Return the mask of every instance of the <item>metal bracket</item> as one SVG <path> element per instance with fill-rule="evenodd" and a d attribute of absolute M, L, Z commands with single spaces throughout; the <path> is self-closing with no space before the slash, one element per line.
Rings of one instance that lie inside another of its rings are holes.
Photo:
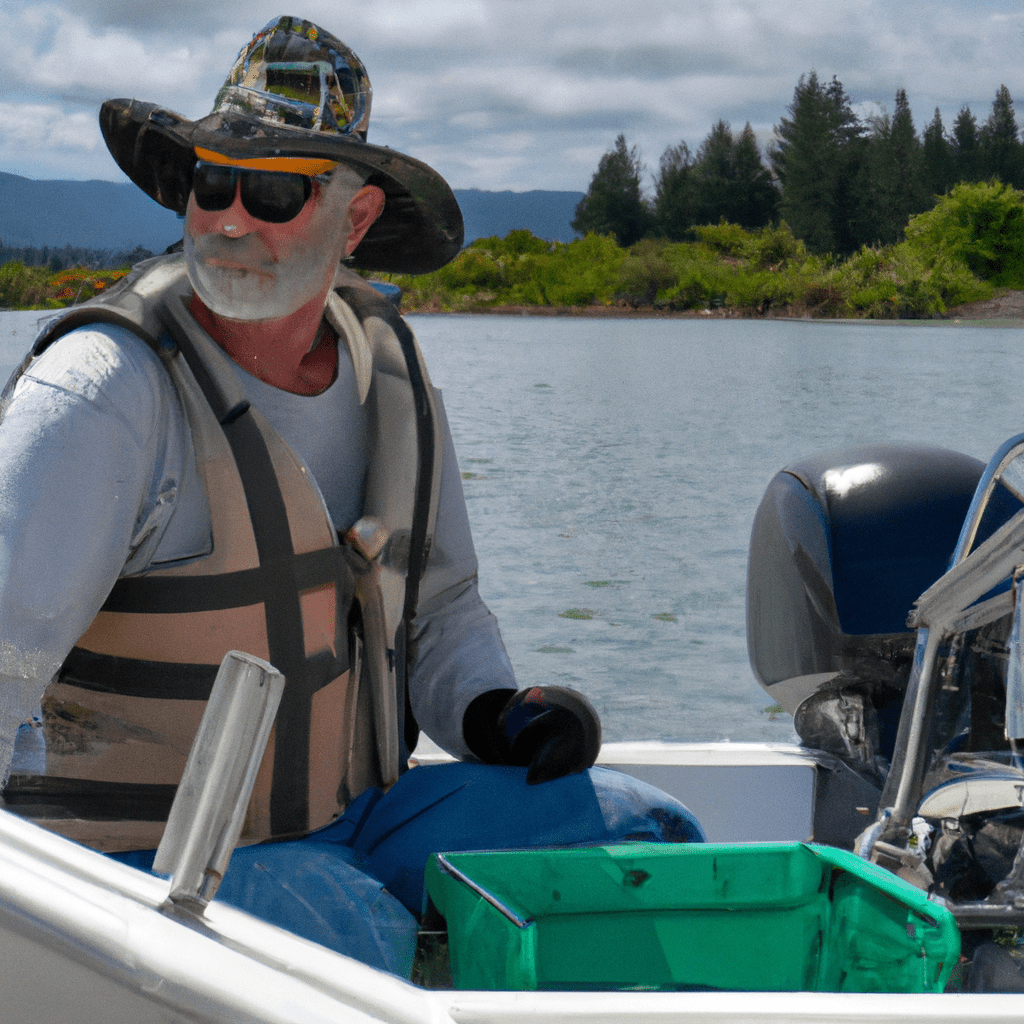
<path fill-rule="evenodd" d="M 224 656 L 195 740 L 194 740 L 153 865 L 153 872 L 171 877 L 168 904 L 200 914 L 214 895 L 226 871 L 242 827 L 247 807 L 284 687 L 284 676 L 264 660 L 233 650 Z"/>

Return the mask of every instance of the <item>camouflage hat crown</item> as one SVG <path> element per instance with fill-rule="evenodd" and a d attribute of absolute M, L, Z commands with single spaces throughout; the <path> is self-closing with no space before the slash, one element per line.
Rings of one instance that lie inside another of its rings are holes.
<path fill-rule="evenodd" d="M 282 16 L 267 24 L 239 53 L 209 115 L 194 122 L 154 104 L 125 99 L 108 100 L 101 108 L 100 123 L 106 144 L 120 167 L 131 180 L 159 203 L 184 214 L 197 155 L 239 165 L 277 167 L 290 160 L 297 166 L 343 164 L 385 192 L 385 209 L 353 254 L 353 265 L 363 269 L 417 274 L 441 267 L 457 254 L 464 238 L 461 212 L 448 184 L 431 167 L 394 150 L 367 143 L 372 91 L 366 69 L 353 51 L 334 36 L 309 21 Z"/>
<path fill-rule="evenodd" d="M 372 89 L 363 64 L 352 50 L 329 33 L 308 22 L 282 17 L 264 28 L 240 52 L 214 103 L 214 112 L 233 112 L 250 114 L 261 120 L 314 131 L 357 136 L 365 142 L 369 123 Z"/>

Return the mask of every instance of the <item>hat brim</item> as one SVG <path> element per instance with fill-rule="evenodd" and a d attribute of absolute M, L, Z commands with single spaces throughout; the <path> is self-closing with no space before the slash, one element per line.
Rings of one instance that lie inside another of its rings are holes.
<path fill-rule="evenodd" d="M 238 114 L 213 114 L 194 122 L 155 105 L 127 99 L 104 101 L 100 113 L 100 127 L 107 146 L 118 165 L 135 184 L 162 205 L 183 215 L 188 204 L 197 147 L 242 160 L 263 157 L 302 157 L 325 158 L 345 164 L 382 189 L 386 197 L 384 209 L 352 255 L 352 267 L 379 272 L 417 274 L 436 270 L 450 261 L 463 246 L 464 226 L 458 203 L 445 180 L 429 166 L 397 151 L 337 135 L 280 127 L 269 133 L 267 123 Z"/>

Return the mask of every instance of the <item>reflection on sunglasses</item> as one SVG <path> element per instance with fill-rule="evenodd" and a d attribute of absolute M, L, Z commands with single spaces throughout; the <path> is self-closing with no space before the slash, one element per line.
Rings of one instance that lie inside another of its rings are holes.
<path fill-rule="evenodd" d="M 210 212 L 225 210 L 231 206 L 240 187 L 241 201 L 246 212 L 260 220 L 272 223 L 285 223 L 297 217 L 312 194 L 312 179 L 302 174 L 239 168 L 228 165 L 216 165 L 199 161 L 195 166 L 192 189 L 195 200 L 200 209 Z"/>

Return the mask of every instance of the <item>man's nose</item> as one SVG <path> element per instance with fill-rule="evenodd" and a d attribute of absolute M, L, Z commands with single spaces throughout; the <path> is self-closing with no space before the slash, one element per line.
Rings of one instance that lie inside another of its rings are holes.
<path fill-rule="evenodd" d="M 246 211 L 241 201 L 239 181 L 236 185 L 234 198 L 230 206 L 223 210 L 216 211 L 213 229 L 229 237 L 238 238 L 248 234 L 255 230 L 258 220 Z"/>

